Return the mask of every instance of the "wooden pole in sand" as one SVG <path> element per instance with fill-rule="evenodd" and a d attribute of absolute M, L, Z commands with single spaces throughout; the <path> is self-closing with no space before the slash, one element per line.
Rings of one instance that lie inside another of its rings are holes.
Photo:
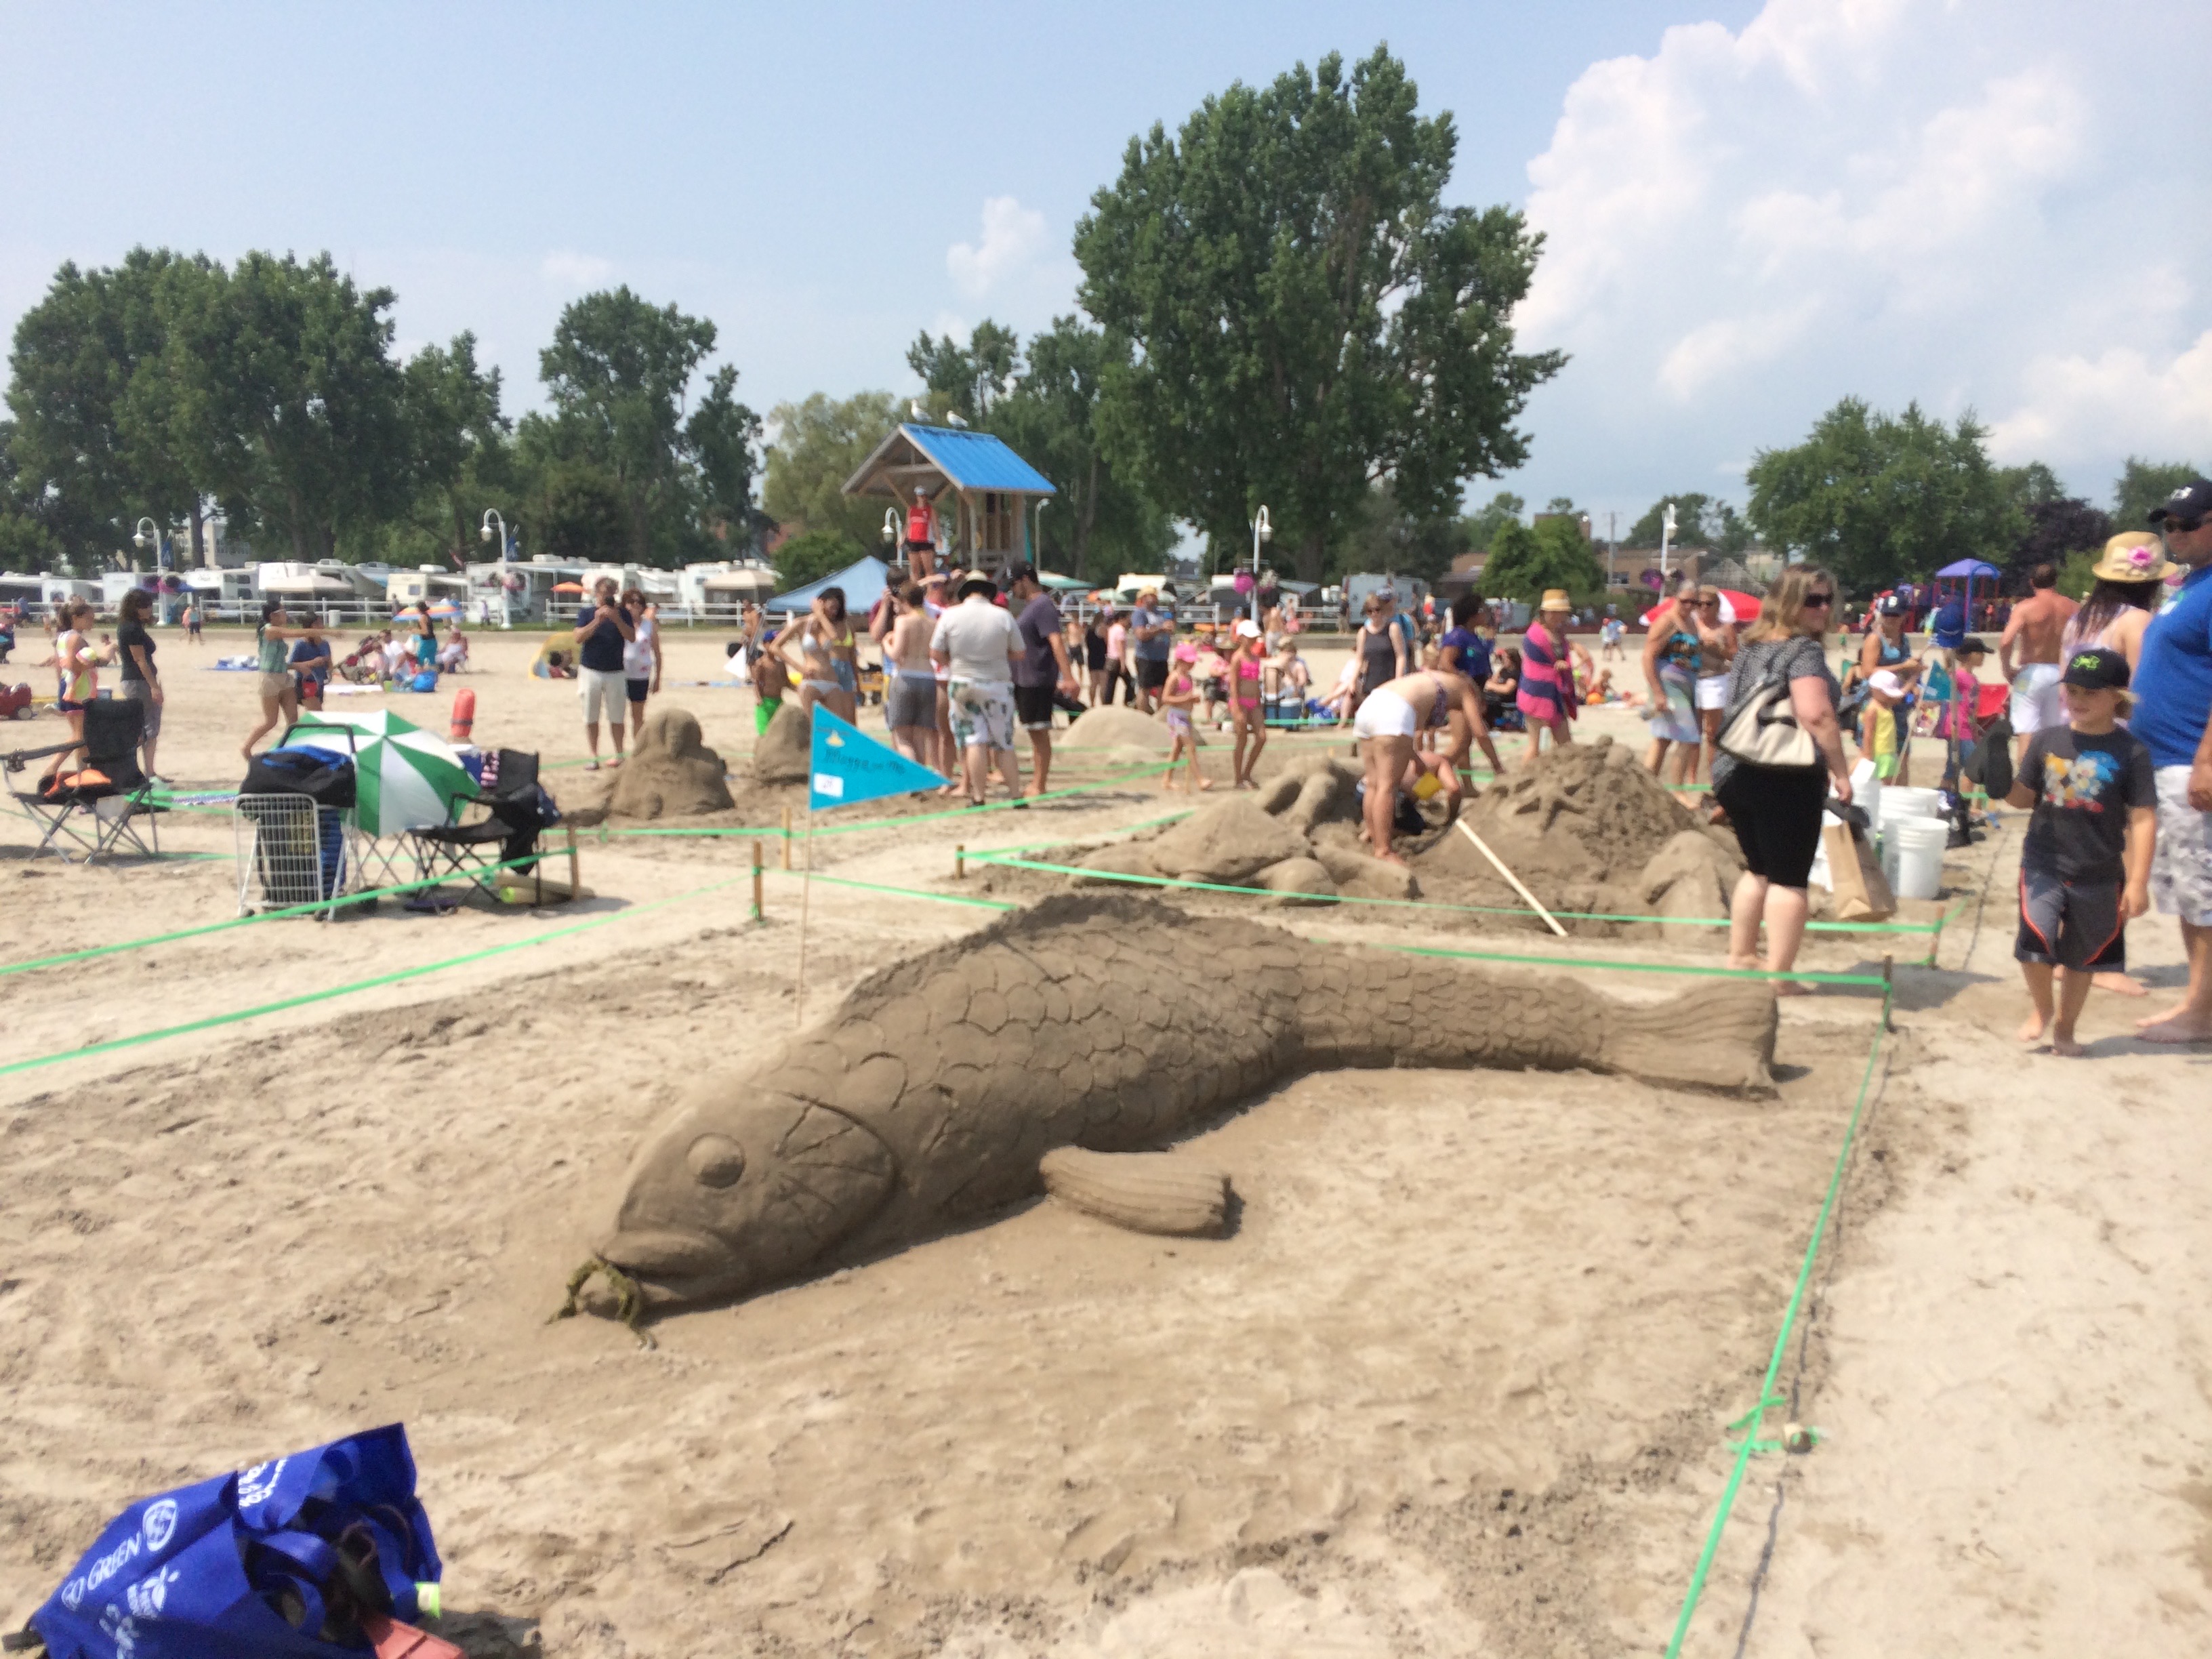
<path fill-rule="evenodd" d="M 792 868 L 791 859 L 792 817 L 791 808 L 787 803 L 782 807 L 781 869 L 788 871 Z"/>
<path fill-rule="evenodd" d="M 1457 827 L 1516 892 L 1542 919 L 1555 935 L 1563 938 L 1568 937 L 1565 930 L 1494 853 L 1464 819 L 1455 819 Z"/>
<path fill-rule="evenodd" d="M 812 814 L 810 801 L 805 824 L 805 866 L 802 875 L 802 911 L 798 951 L 797 979 L 795 993 L 795 1024 L 803 1025 L 805 985 L 806 945 L 811 866 L 811 833 Z"/>
<path fill-rule="evenodd" d="M 757 923 L 763 921 L 763 882 L 764 861 L 760 842 L 757 837 L 750 842 L 751 884 L 751 920 Z"/>

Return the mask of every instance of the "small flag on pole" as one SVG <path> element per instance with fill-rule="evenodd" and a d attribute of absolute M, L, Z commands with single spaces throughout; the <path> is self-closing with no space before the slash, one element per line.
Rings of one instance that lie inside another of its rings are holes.
<path fill-rule="evenodd" d="M 817 810 L 854 805 L 888 796 L 942 787 L 945 781 L 940 774 L 899 754 L 896 750 L 865 734 L 819 703 L 812 708 L 809 808 Z"/>

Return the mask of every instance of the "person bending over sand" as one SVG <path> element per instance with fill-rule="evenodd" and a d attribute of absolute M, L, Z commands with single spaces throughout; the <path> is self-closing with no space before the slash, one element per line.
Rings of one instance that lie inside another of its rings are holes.
<path fill-rule="evenodd" d="M 1485 729 L 1480 692 L 1472 681 L 1453 671 L 1435 668 L 1402 676 L 1376 689 L 1361 705 L 1352 729 L 1361 741 L 1365 775 L 1364 837 L 1376 858 L 1401 865 L 1406 861 L 1391 850 L 1396 794 L 1416 762 L 1419 732 L 1425 728 L 1451 732 L 1453 746 L 1440 757 L 1436 773 L 1443 787 L 1449 811 L 1455 816 L 1464 789 L 1457 775 L 1476 731 Z"/>

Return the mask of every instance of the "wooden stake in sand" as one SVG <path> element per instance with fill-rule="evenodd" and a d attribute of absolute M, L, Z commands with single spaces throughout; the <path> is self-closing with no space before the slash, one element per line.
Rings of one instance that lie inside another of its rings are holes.
<path fill-rule="evenodd" d="M 763 857 L 760 842 L 756 837 L 750 843 L 751 883 L 751 919 L 756 924 L 763 921 Z"/>
<path fill-rule="evenodd" d="M 1568 937 L 1565 930 L 1494 853 L 1464 819 L 1455 819 L 1457 827 L 1515 890 L 1542 919 L 1555 935 L 1563 938 Z"/>
<path fill-rule="evenodd" d="M 786 804 L 782 810 L 781 868 L 787 872 L 792 868 L 791 859 L 792 817 L 790 805 Z"/>
<path fill-rule="evenodd" d="M 799 938 L 795 1003 L 795 1024 L 803 1025 L 805 987 L 806 944 L 809 908 L 808 901 L 811 890 L 812 808 L 810 803 L 806 816 L 804 853 L 805 863 L 802 877 L 802 905 L 800 931 Z M 788 866 L 788 842 L 787 838 L 787 869 Z"/>

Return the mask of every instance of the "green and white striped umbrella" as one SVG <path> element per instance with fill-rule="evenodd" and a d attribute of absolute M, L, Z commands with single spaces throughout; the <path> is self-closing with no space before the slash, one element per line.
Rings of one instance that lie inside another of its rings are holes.
<path fill-rule="evenodd" d="M 304 718 L 287 739 L 288 746 L 313 747 L 355 759 L 357 785 L 356 821 L 362 831 L 374 836 L 448 823 L 454 798 L 471 793 L 475 786 L 450 744 L 394 714 L 380 711 L 358 714 L 323 714 Z"/>

